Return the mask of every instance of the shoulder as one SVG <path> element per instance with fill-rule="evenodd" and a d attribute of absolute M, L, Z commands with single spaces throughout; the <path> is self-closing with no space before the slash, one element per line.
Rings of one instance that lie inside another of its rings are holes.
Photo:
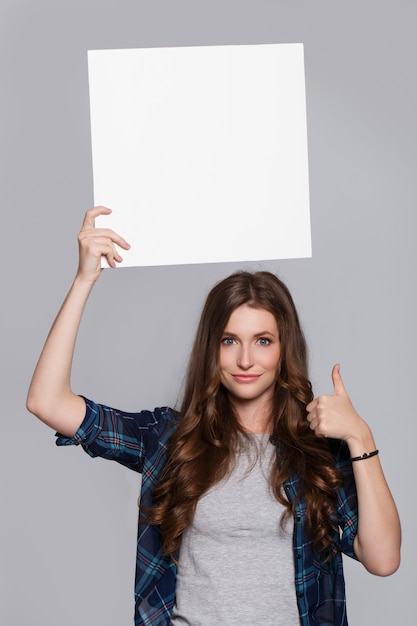
<path fill-rule="evenodd" d="M 170 407 L 157 407 L 150 411 L 143 411 L 140 413 L 147 415 L 148 419 L 148 427 L 157 431 L 159 435 L 166 433 L 171 434 L 177 427 L 180 415 L 178 411 Z"/>

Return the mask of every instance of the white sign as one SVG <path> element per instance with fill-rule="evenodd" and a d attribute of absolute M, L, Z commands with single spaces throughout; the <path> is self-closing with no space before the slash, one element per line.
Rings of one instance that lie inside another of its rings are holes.
<path fill-rule="evenodd" d="M 97 225 L 113 228 L 133 245 L 129 252 L 123 251 L 124 266 L 142 266 L 262 260 L 311 256 L 306 109 L 303 44 L 266 44 L 139 49 L 97 50 L 88 52 L 94 185 L 94 202 L 114 209 L 111 217 L 100 217 Z"/>

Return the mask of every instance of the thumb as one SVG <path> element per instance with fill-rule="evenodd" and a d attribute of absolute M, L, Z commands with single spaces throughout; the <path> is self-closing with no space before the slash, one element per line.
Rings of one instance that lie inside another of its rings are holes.
<path fill-rule="evenodd" d="M 348 395 L 345 388 L 341 377 L 340 370 L 340 364 L 336 364 L 333 366 L 332 373 L 332 379 L 334 387 L 334 391 L 333 395 L 342 395 L 346 396 Z"/>

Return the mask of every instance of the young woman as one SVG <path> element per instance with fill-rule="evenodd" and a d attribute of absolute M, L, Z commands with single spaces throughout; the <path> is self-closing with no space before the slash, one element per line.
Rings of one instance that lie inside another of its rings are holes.
<path fill-rule="evenodd" d="M 284 284 L 270 272 L 237 272 L 219 283 L 211 290 L 203 310 L 191 356 L 180 412 L 167 408 L 128 413 L 104 406 L 73 393 L 70 384 L 71 364 L 78 328 L 87 298 L 101 271 L 99 262 L 103 254 L 112 268 L 122 260 L 114 245 L 127 250 L 130 244 L 111 230 L 94 228 L 94 218 L 111 211 L 101 206 L 88 210 L 79 236 L 80 260 L 76 278 L 51 330 L 34 373 L 27 400 L 27 408 L 59 433 L 57 445 L 80 444 L 90 455 L 113 459 L 142 474 L 135 596 L 135 624 L 158 625 L 287 626 L 341 626 L 347 624 L 342 552 L 358 560 L 373 574 L 386 576 L 398 569 L 400 558 L 400 525 L 397 511 L 382 471 L 377 450 L 370 428 L 355 410 L 344 387 L 337 364 L 332 371 L 334 394 L 314 399 L 307 371 L 306 345 L 292 297 Z"/>

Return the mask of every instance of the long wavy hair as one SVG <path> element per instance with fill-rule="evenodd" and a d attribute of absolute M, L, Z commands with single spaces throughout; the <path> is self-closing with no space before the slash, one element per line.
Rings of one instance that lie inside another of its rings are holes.
<path fill-rule="evenodd" d="M 307 351 L 305 339 L 291 294 L 285 284 L 273 274 L 265 271 L 252 272 L 240 271 L 217 283 L 209 294 L 202 312 L 190 358 L 185 381 L 178 428 L 169 441 L 167 461 L 159 483 L 153 494 L 153 506 L 142 512 L 149 523 L 159 525 L 162 534 L 164 553 L 177 560 L 183 532 L 192 522 L 198 500 L 213 485 L 226 476 L 229 471 L 238 448 L 239 434 L 243 432 L 226 390 L 220 380 L 219 353 L 223 331 L 233 311 L 242 305 L 265 309 L 274 315 L 279 329 L 281 353 L 270 419 L 273 425 L 271 440 L 279 449 L 271 471 L 270 481 L 275 497 L 285 507 L 282 523 L 291 515 L 293 507 L 283 493 L 283 482 L 296 472 L 300 478 L 301 490 L 296 496 L 305 500 L 307 529 L 316 551 L 329 558 L 336 548 L 333 538 L 335 529 L 331 520 L 336 501 L 336 490 L 343 482 L 341 473 L 336 469 L 326 441 L 315 436 L 306 418 L 306 406 L 313 398 L 312 387 L 308 378 Z"/>

